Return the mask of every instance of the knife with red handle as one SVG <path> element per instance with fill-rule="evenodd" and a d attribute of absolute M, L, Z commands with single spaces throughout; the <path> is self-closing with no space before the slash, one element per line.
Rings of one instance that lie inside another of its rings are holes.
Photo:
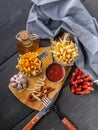
<path fill-rule="evenodd" d="M 31 130 L 31 129 L 33 126 L 36 125 L 37 122 L 41 119 L 42 116 L 44 116 L 48 111 L 47 112 L 44 112 L 44 109 L 42 109 L 40 112 L 37 113 L 27 124 L 22 130 Z M 69 121 L 68 118 L 65 117 L 64 118 L 62 117 L 60 112 L 58 112 L 55 110 L 55 112 L 57 113 L 63 124 L 70 130 L 77 130 L 77 128 Z M 43 112 L 42 112 L 43 111 Z M 43 112 L 44 112 L 44 113 Z M 58 113 L 59 113 L 59 114 Z"/>
<path fill-rule="evenodd" d="M 69 130 L 77 130 L 77 128 L 73 125 L 71 121 L 60 112 L 58 107 L 55 105 L 53 105 L 51 109 L 52 110 L 57 114 L 59 118 L 62 122 L 68 129 Z"/>
<path fill-rule="evenodd" d="M 68 120 L 69 119 L 65 117 L 62 119 L 62 123 L 70 130 L 77 130 L 77 128 Z"/>

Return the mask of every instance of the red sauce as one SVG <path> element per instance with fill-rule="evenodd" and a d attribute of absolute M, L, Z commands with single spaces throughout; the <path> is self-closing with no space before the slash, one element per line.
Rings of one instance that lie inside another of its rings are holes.
<path fill-rule="evenodd" d="M 65 72 L 64 74 L 64 69 L 63 68 L 60 64 L 56 63 L 52 63 L 54 64 L 50 64 L 46 70 L 46 75 L 49 80 L 55 82 L 59 81 L 63 79 Z"/>

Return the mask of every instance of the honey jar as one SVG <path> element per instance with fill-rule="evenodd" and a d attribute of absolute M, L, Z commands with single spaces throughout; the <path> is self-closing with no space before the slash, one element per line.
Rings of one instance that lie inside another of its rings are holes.
<path fill-rule="evenodd" d="M 16 35 L 16 39 L 18 39 L 17 48 L 20 52 L 22 54 L 29 52 L 33 52 L 34 50 L 34 52 L 37 51 L 38 47 L 39 49 L 39 39 L 37 34 L 32 34 L 27 31 L 23 30 L 25 31 L 21 31 Z"/>

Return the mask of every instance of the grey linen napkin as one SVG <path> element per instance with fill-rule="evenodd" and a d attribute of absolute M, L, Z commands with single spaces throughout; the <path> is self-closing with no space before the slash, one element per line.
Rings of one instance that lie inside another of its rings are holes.
<path fill-rule="evenodd" d="M 41 39 L 45 39 L 48 38 L 48 40 L 51 36 L 53 37 L 59 33 L 61 29 L 64 29 L 68 31 L 73 34 L 76 38 L 76 43 L 79 49 L 79 55 L 76 61 L 75 62 L 78 67 L 83 67 L 84 72 L 86 72 L 93 77 L 94 80 L 98 78 L 98 24 L 95 18 L 92 17 L 85 8 L 81 2 L 82 1 L 76 0 L 30 0 L 34 3 L 33 4 L 30 10 L 28 18 L 27 23 L 26 29 L 32 33 L 34 33 L 38 34 Z"/>

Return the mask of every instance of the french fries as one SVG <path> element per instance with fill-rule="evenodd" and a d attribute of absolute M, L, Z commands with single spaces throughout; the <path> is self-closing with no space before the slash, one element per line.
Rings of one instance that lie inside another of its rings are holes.
<path fill-rule="evenodd" d="M 78 55 L 78 49 L 76 45 L 74 45 L 76 44 L 71 41 L 67 40 L 66 40 L 65 36 L 62 40 L 60 37 L 59 41 L 54 41 L 53 39 L 51 40 L 52 44 L 52 50 L 51 51 L 53 54 L 54 59 L 58 62 L 62 63 L 64 65 L 69 64 L 75 60 Z"/>
<path fill-rule="evenodd" d="M 24 74 L 27 76 L 34 76 L 38 74 L 40 72 L 41 68 L 41 62 L 39 58 L 38 58 L 36 53 L 32 52 L 28 52 L 28 53 L 23 54 L 25 55 L 20 55 L 19 61 L 17 66 L 15 67 L 17 68 Z"/>

